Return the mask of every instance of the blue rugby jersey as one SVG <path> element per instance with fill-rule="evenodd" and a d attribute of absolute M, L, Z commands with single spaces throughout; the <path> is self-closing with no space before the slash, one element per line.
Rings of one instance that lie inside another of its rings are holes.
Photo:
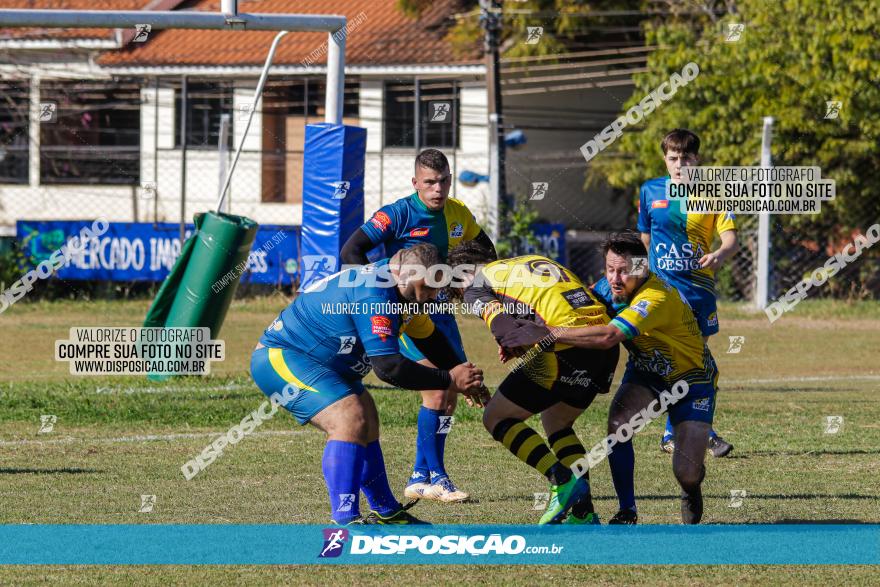
<path fill-rule="evenodd" d="M 315 284 L 297 297 L 268 327 L 260 339 L 260 343 L 269 348 L 292 349 L 342 375 L 363 378 L 371 369 L 369 357 L 399 353 L 398 336 L 403 332 L 418 338 L 425 338 L 433 332 L 434 327 L 427 315 L 420 314 L 409 316 L 390 311 L 402 304 L 396 286 L 384 287 L 389 282 L 381 276 L 383 267 L 387 269 L 388 259 L 373 264 L 349 269 L 327 277 L 319 288 Z M 361 285 L 350 285 L 360 281 Z"/>

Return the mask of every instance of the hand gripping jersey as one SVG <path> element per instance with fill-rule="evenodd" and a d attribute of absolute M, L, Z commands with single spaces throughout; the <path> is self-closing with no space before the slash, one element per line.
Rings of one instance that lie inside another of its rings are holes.
<path fill-rule="evenodd" d="M 708 348 L 704 343 L 692 311 L 676 289 L 664 283 L 652 274 L 647 281 L 636 291 L 626 307 L 621 309 L 609 323 L 623 332 L 629 340 L 625 344 L 630 354 L 627 370 L 641 371 L 661 378 L 670 387 L 676 382 L 683 379 L 692 385 L 703 384 L 714 385 L 717 378 L 717 370 Z"/>
<path fill-rule="evenodd" d="M 386 256 L 390 257 L 402 249 L 425 243 L 433 244 L 438 248 L 441 260 L 445 260 L 450 250 L 462 242 L 472 240 L 479 234 L 481 229 L 472 214 L 461 201 L 451 198 L 447 199 L 443 210 L 435 211 L 429 210 L 419 198 L 417 193 L 382 207 L 360 228 L 374 244 L 385 243 Z"/>
<path fill-rule="evenodd" d="M 298 296 L 267 328 L 260 341 L 265 347 L 295 350 L 299 354 L 346 377 L 361 379 L 371 370 L 369 357 L 399 353 L 398 336 L 402 331 L 416 338 L 425 338 L 433 332 L 434 326 L 429 317 L 423 314 L 401 315 L 392 311 L 402 303 L 396 287 L 388 285 L 387 259 L 374 264 L 346 270 L 326 278 L 326 287 L 320 290 L 307 290 Z M 350 285 L 359 282 L 363 285 Z"/>
<path fill-rule="evenodd" d="M 671 179 L 667 176 L 649 180 L 641 185 L 637 227 L 640 232 L 651 235 L 649 256 L 651 272 L 682 291 L 688 300 L 692 292 L 698 297 L 706 294 L 694 290 L 701 290 L 714 296 L 715 282 L 712 270 L 700 268 L 699 261 L 702 256 L 710 252 L 714 234 L 736 229 L 732 214 L 687 214 L 682 212 L 678 201 L 666 200 L 666 184 Z"/>

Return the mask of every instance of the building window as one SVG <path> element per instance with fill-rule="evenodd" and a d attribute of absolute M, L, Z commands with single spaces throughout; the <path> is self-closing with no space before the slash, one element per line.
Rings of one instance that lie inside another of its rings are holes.
<path fill-rule="evenodd" d="M 29 89 L 28 81 L 2 81 L 0 85 L 0 183 L 13 184 L 27 184 L 29 180 Z"/>
<path fill-rule="evenodd" d="M 187 148 L 198 149 L 218 149 L 221 120 L 221 116 L 228 113 L 233 120 L 233 85 L 228 82 L 209 83 L 201 82 L 196 83 L 188 82 L 187 87 Z M 181 148 L 180 118 L 181 106 L 181 89 L 175 90 L 175 148 Z M 232 131 L 226 135 L 227 148 L 232 149 Z"/>
<path fill-rule="evenodd" d="M 384 147 L 389 148 L 399 147 L 408 148 L 415 148 L 417 141 L 419 149 L 428 147 L 443 148 L 458 148 L 459 140 L 460 118 L 459 114 L 460 94 L 458 83 L 453 81 L 417 80 L 413 83 L 404 83 L 392 82 L 386 83 L 384 93 Z M 414 107 L 418 99 L 418 108 Z"/>
<path fill-rule="evenodd" d="M 40 87 L 40 180 L 42 184 L 100 184 L 139 185 L 140 165 L 140 87 L 137 82 L 116 80 L 112 82 L 89 81 L 73 82 L 43 82 Z"/>
<path fill-rule="evenodd" d="M 267 203 L 302 203 L 302 174 L 305 124 L 324 122 L 325 108 L 325 84 L 323 80 L 307 78 L 271 80 L 265 86 L 261 103 L 262 127 L 262 168 L 261 201 Z M 357 126 L 359 111 L 359 80 L 347 79 L 344 90 L 343 123 Z"/>

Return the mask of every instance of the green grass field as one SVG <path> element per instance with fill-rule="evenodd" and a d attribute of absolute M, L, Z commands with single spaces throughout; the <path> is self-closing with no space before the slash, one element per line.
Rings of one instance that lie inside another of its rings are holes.
<path fill-rule="evenodd" d="M 3 315 L 0 373 L 0 523 L 174 523 L 325 524 L 328 516 L 320 465 L 323 437 L 315 428 L 300 427 L 283 411 L 235 446 L 190 482 L 183 478 L 179 467 L 265 400 L 247 376 L 249 353 L 261 332 L 287 301 L 280 297 L 234 303 L 222 332 L 228 360 L 215 366 L 212 376 L 155 383 L 139 378 L 72 377 L 54 358 L 54 340 L 67 338 L 70 326 L 140 325 L 148 302 L 69 302 L 18 304 Z M 715 428 L 737 447 L 731 457 L 707 462 L 705 524 L 880 522 L 880 377 L 876 338 L 880 328 L 880 303 L 806 302 L 771 326 L 764 315 L 740 306 L 721 306 L 721 333 L 710 341 L 722 375 Z M 547 490 L 542 478 L 493 441 L 480 424 L 480 411 L 461 405 L 447 447 L 447 466 L 457 483 L 476 497 L 475 502 L 455 505 L 419 504 L 414 513 L 434 523 L 535 523 L 540 513 L 533 509 L 533 493 Z M 1 584 L 168 584 L 217 583 L 272 584 L 382 583 L 427 575 L 415 567 L 308 569 L 288 567 L 9 567 L 0 569 Z M 605 585 L 675 583 L 677 579 L 699 584 L 838 583 L 842 571 L 853 585 L 877 581 L 870 567 L 731 567 L 545 567 L 546 577 Z M 668 457 L 657 448 L 662 424 L 657 421 L 636 438 L 636 487 L 642 524 L 677 523 L 678 493 Z M 413 456 L 418 394 L 385 386 L 371 375 L 367 380 L 381 413 L 383 446 L 392 483 L 401 493 Z M 432 567 L 432 584 L 543 584 L 534 567 Z M 468 355 L 485 369 L 490 388 L 502 380 L 507 369 L 496 361 L 494 344 L 480 321 L 459 319 Z M 601 395 L 575 426 L 587 447 L 602 439 L 609 398 Z M 591 474 L 597 509 L 605 520 L 617 510 L 607 466 L 600 466 Z M 843 416 L 844 425 L 838 434 L 825 433 L 826 416 Z M 53 432 L 38 435 L 41 414 L 58 416 Z M 154 512 L 138 513 L 141 494 L 157 495 Z M 728 354 L 728 335 L 746 337 L 740 354 Z M 730 490 L 746 491 L 741 507 L 730 507 Z"/>

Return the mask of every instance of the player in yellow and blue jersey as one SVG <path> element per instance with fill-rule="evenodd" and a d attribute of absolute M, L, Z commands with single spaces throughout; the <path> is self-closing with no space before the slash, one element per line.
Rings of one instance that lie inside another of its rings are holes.
<path fill-rule="evenodd" d="M 634 485 L 634 456 L 631 439 L 635 417 L 658 410 L 649 407 L 667 390 L 682 382 L 687 383 L 687 393 L 669 407 L 668 412 L 677 440 L 672 462 L 673 472 L 682 489 L 681 510 L 683 524 L 699 523 L 703 510 L 701 484 L 705 474 L 704 460 L 714 413 L 718 371 L 691 309 L 678 291 L 647 271 L 634 275 L 632 259 L 647 254 L 643 243 L 635 231 L 610 235 L 602 247 L 606 265 L 606 277 L 614 303 L 619 305 L 616 316 L 606 325 L 553 329 L 556 342 L 586 349 L 609 349 L 622 342 L 630 353 L 621 385 L 615 395 L 608 417 L 608 433 L 619 439 L 608 458 L 621 510 L 608 522 L 614 524 L 635 524 L 637 519 Z M 506 347 L 536 343 L 551 332 L 547 329 L 543 332 L 537 330 L 529 340 L 515 334 L 502 338 L 501 345 Z M 619 432 L 625 424 L 629 429 L 629 438 L 625 440 Z"/>
<path fill-rule="evenodd" d="M 719 331 L 714 274 L 723 262 L 737 251 L 737 235 L 733 214 L 684 213 L 677 202 L 666 199 L 668 182 L 681 182 L 681 166 L 692 166 L 698 163 L 700 140 L 697 135 L 687 129 L 674 129 L 662 139 L 661 148 L 669 175 L 649 180 L 641 186 L 639 200 L 638 229 L 649 254 L 650 269 L 657 276 L 680 291 L 694 312 L 702 335 L 705 339 Z M 723 457 L 730 453 L 733 446 L 711 430 L 709 448 L 714 456 Z M 669 420 L 660 445 L 668 453 L 674 452 L 674 434 Z M 716 233 L 722 243 L 717 250 L 710 250 Z"/>
<path fill-rule="evenodd" d="M 451 249 L 462 242 L 471 241 L 479 242 L 495 253 L 491 240 L 481 228 L 468 208 L 460 201 L 449 197 L 452 180 L 448 159 L 437 149 L 425 149 L 416 158 L 412 183 L 416 193 L 380 208 L 344 245 L 341 252 L 342 262 L 348 264 L 364 264 L 368 262 L 367 253 L 376 246 L 384 245 L 386 255 L 391 256 L 400 250 L 423 243 L 430 243 L 436 246 L 443 262 Z M 405 490 L 405 496 L 412 499 L 424 498 L 447 502 L 463 501 L 470 496 L 455 486 L 445 468 L 444 453 L 452 415 L 456 406 L 456 397 L 440 389 L 422 391 L 422 405 L 418 415 L 415 463 Z M 431 313 L 431 320 L 447 338 L 462 362 L 467 360 L 454 315 L 449 313 Z M 403 356 L 427 366 L 435 366 L 420 351 L 409 336 L 403 335 L 401 339 L 401 352 Z M 437 301 L 445 301 L 441 293 Z"/>

